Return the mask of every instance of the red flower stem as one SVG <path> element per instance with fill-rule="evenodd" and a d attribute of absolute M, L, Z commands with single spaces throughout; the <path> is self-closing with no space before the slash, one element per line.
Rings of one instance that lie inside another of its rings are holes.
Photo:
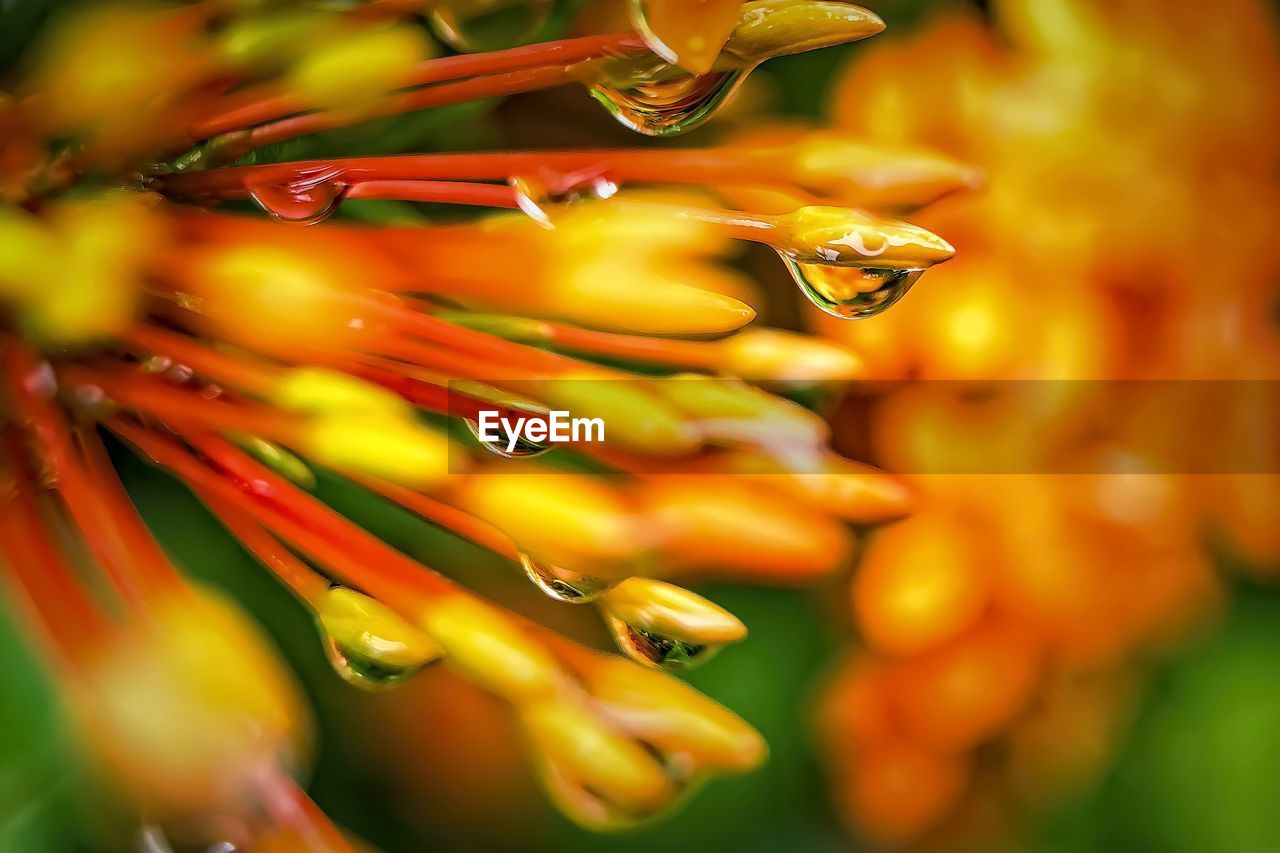
<path fill-rule="evenodd" d="M 159 355 L 191 368 L 197 374 L 206 379 L 251 395 L 265 397 L 273 393 L 281 369 L 266 365 L 253 363 L 202 344 L 199 339 L 143 323 L 136 323 L 120 335 L 124 343 L 139 355 Z"/>
<path fill-rule="evenodd" d="M 9 401 L 18 420 L 25 423 L 41 458 L 52 475 L 53 484 L 96 562 L 123 600 L 134 607 L 144 607 L 149 594 L 174 584 L 178 577 L 134 511 L 109 464 L 89 469 L 62 411 L 51 400 L 32 388 L 27 380 L 39 370 L 41 362 L 33 352 L 11 340 L 2 352 L 8 367 L 7 385 Z"/>
<path fill-rule="evenodd" d="M 366 476 L 348 476 L 351 480 L 388 499 L 428 521 L 472 542 L 481 547 L 514 561 L 519 560 L 519 552 L 511 538 L 497 528 L 455 507 L 404 487 L 378 478 Z"/>
<path fill-rule="evenodd" d="M 543 174 L 564 175 L 594 170 L 621 182 L 680 183 L 703 185 L 790 185 L 785 155 L 766 149 L 712 148 L 705 149 L 655 150 L 608 149 L 573 151 L 536 151 L 418 154 L 319 160 L 208 169 L 156 177 L 156 185 L 166 193 L 183 196 L 238 195 L 252 187 L 293 181 L 321 169 L 335 171 L 334 181 L 355 187 L 365 182 L 404 181 L 506 181 L 514 177 L 536 177 Z"/>
<path fill-rule="evenodd" d="M 409 614 L 418 613 L 431 599 L 457 591 L 451 582 L 382 542 L 315 498 L 303 492 L 246 456 L 236 463 L 237 471 L 252 471 L 253 481 L 270 485 L 270 494 L 252 494 L 200 460 L 176 442 L 114 417 L 107 426 L 159 464 L 167 467 L 197 490 L 206 490 L 252 514 L 255 520 L 344 579 L 348 583 Z M 240 452 L 209 433 L 184 436 L 207 454 L 212 453 L 223 459 Z"/>
<path fill-rule="evenodd" d="M 412 202 L 447 204 L 514 209 L 519 207 L 514 189 L 504 185 L 456 181 L 381 180 L 353 184 L 346 194 L 346 199 L 385 199 Z"/>
<path fill-rule="evenodd" d="M 677 367 L 700 369 L 708 369 L 714 366 L 717 350 L 717 343 L 610 333 L 546 322 L 543 326 L 549 334 L 551 343 L 556 347 L 595 355 L 602 355 Z"/>
<path fill-rule="evenodd" d="M 273 823 L 279 827 L 293 833 L 306 851 L 313 853 L 356 853 L 356 849 L 344 835 L 297 785 L 294 781 L 278 768 L 273 767 L 264 771 L 257 780 L 257 788 L 260 802 Z"/>
<path fill-rule="evenodd" d="M 196 487 L 193 491 L 230 533 L 260 562 L 265 566 L 301 600 L 313 608 L 329 586 L 329 581 L 297 557 L 251 515 L 206 489 Z"/>
<path fill-rule="evenodd" d="M 59 376 L 68 385 L 98 386 L 117 405 L 169 422 L 216 429 L 230 433 L 244 433 L 292 445 L 306 426 L 306 418 L 252 403 L 209 399 L 195 392 L 170 385 L 163 380 L 131 372 L 100 370 L 78 366 L 66 366 L 59 369 Z"/>
<path fill-rule="evenodd" d="M 0 428 L 0 569 L 6 568 L 11 579 L 24 595 L 52 648 L 68 663 L 74 665 L 85 660 L 85 656 L 102 643 L 111 630 L 108 622 L 68 564 L 65 555 L 47 533 L 45 522 L 33 498 L 38 488 L 24 458 L 21 439 L 12 428 Z"/>
<path fill-rule="evenodd" d="M 422 86 L 470 77 L 499 74 L 544 66 L 564 66 L 590 59 L 647 51 L 643 41 L 632 32 L 561 40 L 484 53 L 443 57 L 420 62 L 404 80 L 404 87 Z M 234 95 L 214 114 L 193 125 L 188 132 L 193 139 L 204 139 L 305 111 L 307 104 L 275 87 L 263 86 Z"/>
<path fill-rule="evenodd" d="M 570 68 L 551 66 L 477 77 L 457 82 L 441 84 L 387 97 L 368 110 L 355 114 L 348 111 L 320 111 L 281 119 L 255 127 L 245 133 L 244 138 L 227 146 L 227 156 L 240 156 L 255 149 L 275 144 L 301 136 L 395 115 L 475 100 L 507 96 L 574 82 L 575 78 Z"/>

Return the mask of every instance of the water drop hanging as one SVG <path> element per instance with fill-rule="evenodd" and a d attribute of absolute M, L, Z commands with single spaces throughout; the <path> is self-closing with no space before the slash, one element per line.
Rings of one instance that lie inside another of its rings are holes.
<path fill-rule="evenodd" d="M 803 293 L 810 302 L 824 312 L 843 319 L 863 319 L 879 315 L 900 300 L 923 274 L 923 269 L 887 269 L 883 268 L 804 263 L 799 262 L 782 252 L 778 253 Z"/>
<path fill-rule="evenodd" d="M 325 221 L 336 211 L 347 191 L 347 186 L 340 181 L 341 171 L 333 168 L 321 168 L 302 173 L 296 179 L 281 183 L 271 183 L 250 187 L 248 191 L 251 199 L 267 214 L 278 221 L 302 225 L 313 225 Z"/>
<path fill-rule="evenodd" d="M 609 630 L 620 650 L 632 659 L 647 666 L 668 669 L 682 669 L 694 667 L 707 661 L 721 648 L 721 644 L 694 644 L 652 631 L 640 629 L 617 617 L 606 613 L 605 618 Z"/>
<path fill-rule="evenodd" d="M 530 581 L 549 597 L 565 603 L 586 603 L 594 600 L 610 588 L 611 582 L 603 579 L 584 576 L 540 561 L 522 552 L 520 556 L 520 563 Z"/>
<path fill-rule="evenodd" d="M 618 192 L 619 184 L 606 172 L 594 168 L 567 174 L 560 174 L 544 172 L 536 176 L 516 176 L 509 181 L 516 195 L 517 206 L 528 216 L 543 227 L 554 228 L 553 215 L 555 208 L 590 199 L 603 200 L 610 198 Z"/>
<path fill-rule="evenodd" d="M 330 589 L 316 605 L 317 621 L 327 658 L 337 674 L 353 686 L 372 691 L 386 690 L 404 681 L 443 656 L 443 650 L 422 631 L 376 600 L 353 590 L 338 586 Z"/>
<path fill-rule="evenodd" d="M 592 84 L 591 93 L 613 117 L 625 126 L 641 134 L 658 137 L 681 134 L 699 126 L 712 117 L 732 96 L 751 69 L 735 68 L 698 75 L 692 75 L 654 57 L 654 61 L 642 73 L 614 78 L 608 77 Z"/>

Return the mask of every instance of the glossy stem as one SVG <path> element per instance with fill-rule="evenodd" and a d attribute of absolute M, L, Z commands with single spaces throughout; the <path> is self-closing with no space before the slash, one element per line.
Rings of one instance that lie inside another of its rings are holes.
<path fill-rule="evenodd" d="M 643 41 L 632 32 L 561 40 L 484 53 L 459 55 L 426 60 L 417 64 L 402 82 L 405 88 L 434 84 L 471 77 L 512 72 L 543 66 L 564 66 L 590 59 L 646 51 Z M 191 126 L 188 132 L 194 141 L 250 127 L 307 110 L 307 104 L 275 86 L 264 85 L 237 94 L 226 99 L 216 112 Z"/>
<path fill-rule="evenodd" d="M 18 592 L 26 598 L 31 614 L 37 622 L 50 646 L 66 664 L 76 665 L 103 642 L 110 629 L 105 617 L 79 581 L 62 551 L 49 535 L 33 496 L 38 487 L 25 459 L 21 440 L 14 429 L 0 427 L 0 478 L 10 479 L 8 483 L 0 482 L 0 569 L 6 569 Z"/>
<path fill-rule="evenodd" d="M 311 496 L 300 491 L 247 456 L 236 464 L 240 470 L 254 470 L 253 479 L 272 485 L 272 492 L 249 495 L 244 488 L 191 454 L 178 443 L 119 418 L 112 418 L 107 425 L 117 434 L 196 489 L 206 490 L 252 514 L 255 520 L 350 583 L 407 614 L 417 614 L 432 598 L 456 592 L 452 583 L 372 536 Z M 192 437 L 205 452 L 211 450 L 213 435 Z M 229 445 L 217 454 L 222 458 L 236 449 Z"/>
<path fill-rule="evenodd" d="M 606 149 L 574 151 L 534 151 L 415 154 L 302 161 L 210 169 L 157 177 L 156 185 L 168 194 L 187 196 L 238 195 L 263 184 L 285 183 L 317 170 L 335 170 L 337 181 L 355 189 L 368 182 L 477 181 L 504 182 L 514 177 L 535 177 L 543 173 L 570 174 L 595 168 L 619 182 L 710 185 L 788 185 L 784 157 L 777 152 L 730 148 L 659 150 Z"/>

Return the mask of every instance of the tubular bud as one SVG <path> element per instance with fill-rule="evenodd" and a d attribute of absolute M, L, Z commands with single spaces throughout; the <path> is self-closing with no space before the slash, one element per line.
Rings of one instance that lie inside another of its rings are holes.
<path fill-rule="evenodd" d="M 636 514 L 618 492 L 596 478 L 568 473 L 502 473 L 491 471 L 472 474 L 453 498 L 459 507 L 508 534 L 520 550 L 538 560 L 584 575 L 605 577 L 630 574 L 629 569 L 650 545 Z"/>
<path fill-rule="evenodd" d="M 413 409 L 402 398 L 379 386 L 344 373 L 318 368 L 305 367 L 289 370 L 281 375 L 270 401 L 281 408 L 303 413 L 322 415 L 343 415 L 364 414 L 396 417 L 411 416 Z"/>
<path fill-rule="evenodd" d="M 90 744 L 112 780 L 160 814 L 207 813 L 213 803 L 230 804 L 241 795 L 265 762 L 298 760 L 308 722 L 298 690 L 264 637 L 232 604 L 208 591 L 186 587 L 153 604 L 146 619 L 129 623 L 115 641 L 100 650 L 86 670 L 78 709 Z"/>
<path fill-rule="evenodd" d="M 666 382 L 615 378 L 564 377 L 538 382 L 538 396 L 551 408 L 564 408 L 577 417 L 600 417 L 605 423 L 606 440 L 611 444 L 653 456 L 672 456 L 688 454 L 699 446 L 698 432 L 688 418 L 662 398 Z"/>
<path fill-rule="evenodd" d="M 732 614 L 699 595 L 683 588 L 650 578 L 634 577 L 625 580 L 602 596 L 601 605 L 608 616 L 638 629 L 698 645 L 707 645 L 737 642 L 746 637 L 746 627 Z"/>
<path fill-rule="evenodd" d="M 748 62 L 757 63 L 773 58 L 851 42 L 874 36 L 885 29 L 885 23 L 871 11 L 849 3 L 820 0 L 753 0 L 744 4 L 739 22 L 727 41 L 725 52 Z"/>
<path fill-rule="evenodd" d="M 678 679 L 616 658 L 602 657 L 594 662 L 584 679 L 593 697 L 629 732 L 660 750 L 689 777 L 704 771 L 746 772 L 759 766 L 766 758 L 767 746 L 758 733 L 740 718 Z"/>
<path fill-rule="evenodd" d="M 444 435 L 409 418 L 375 413 L 357 413 L 323 415 L 312 420 L 303 428 L 297 449 L 316 462 L 336 470 L 367 474 L 417 489 L 426 489 L 437 485 L 448 475 L 451 443 Z"/>
<path fill-rule="evenodd" d="M 447 662 L 481 685 L 513 703 L 520 704 L 549 696 L 564 687 L 565 676 L 549 653 L 499 609 L 467 594 L 455 593 L 431 603 L 420 618 L 422 629 L 447 654 Z"/>
<path fill-rule="evenodd" d="M 444 650 L 421 630 L 375 599 L 350 589 L 339 587 L 328 590 L 316 604 L 317 616 L 326 635 L 342 652 L 343 656 L 388 670 L 414 670 L 444 656 Z"/>
<path fill-rule="evenodd" d="M 717 345 L 719 371 L 745 380 L 766 382 L 793 387 L 801 387 L 829 381 L 846 381 L 860 378 L 866 373 L 863 361 L 851 350 L 838 344 L 809 336 L 780 330 L 751 328 L 727 338 Z"/>
<path fill-rule="evenodd" d="M 770 242 L 781 252 L 801 263 L 841 266 L 858 266 L 885 269 L 923 269 L 951 258 L 956 251 L 948 242 L 924 229 L 904 222 L 877 217 L 847 208 L 808 206 L 778 218 L 780 235 Z"/>
<path fill-rule="evenodd" d="M 543 700 L 531 703 L 521 710 L 521 721 L 537 757 L 546 785 L 568 815 L 580 823 L 598 829 L 616 829 L 652 816 L 674 800 L 677 790 L 665 770 L 640 743 L 607 727 L 601 720 L 572 700 Z"/>

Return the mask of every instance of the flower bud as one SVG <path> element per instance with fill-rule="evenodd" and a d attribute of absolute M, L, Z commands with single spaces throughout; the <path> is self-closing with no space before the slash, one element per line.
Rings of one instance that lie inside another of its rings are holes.
<path fill-rule="evenodd" d="M 317 618 L 326 636 L 347 665 L 359 670 L 373 668 L 386 672 L 407 672 L 416 670 L 444 655 L 443 649 L 420 629 L 375 599 L 350 589 L 338 587 L 325 592 L 316 604 Z"/>
<path fill-rule="evenodd" d="M 739 21 L 725 47 L 725 52 L 749 62 L 758 63 L 768 59 L 846 43 L 876 35 L 885 29 L 884 22 L 871 11 L 849 3 L 823 0 L 753 0 L 744 5 Z"/>
<path fill-rule="evenodd" d="M 553 658 L 509 617 L 496 607 L 465 593 L 455 593 L 432 602 L 419 621 L 427 635 L 446 652 L 448 663 L 482 686 L 517 704 L 548 696 L 563 686 L 564 676 Z"/>
<path fill-rule="evenodd" d="M 497 470 L 472 474 L 453 499 L 460 508 L 508 534 L 520 550 L 535 559 L 569 571 L 591 576 L 625 576 L 636 559 L 647 550 L 648 539 L 634 510 L 623 499 L 622 495 L 600 480 L 588 476 L 565 473 L 502 473 Z"/>
<path fill-rule="evenodd" d="M 77 709 L 90 744 L 112 782 L 145 803 L 151 815 L 205 814 L 233 804 L 265 764 L 297 760 L 308 723 L 298 690 L 266 640 L 235 606 L 208 591 L 182 588 L 149 607 L 146 619 L 130 622 L 110 644 L 96 650 L 97 657 L 87 666 Z"/>
<path fill-rule="evenodd" d="M 635 740 L 611 730 L 596 717 L 573 701 L 542 700 L 529 705 L 521 711 L 521 720 L 537 757 L 545 784 L 567 815 L 586 826 L 599 829 L 616 829 L 651 816 L 673 801 L 676 793 L 675 785 L 652 754 Z"/>
<path fill-rule="evenodd" d="M 904 222 L 880 218 L 851 209 L 835 207 L 808 206 L 778 218 L 780 235 L 771 241 L 775 248 L 800 263 L 839 266 L 866 266 L 881 269 L 923 269 L 951 258 L 956 251 L 946 241 L 926 230 Z"/>
<path fill-rule="evenodd" d="M 689 777 L 703 771 L 745 772 L 759 766 L 767 755 L 767 746 L 758 733 L 740 718 L 678 679 L 616 658 L 601 657 L 590 669 L 585 678 L 588 689 L 629 732 L 660 750 Z"/>
<path fill-rule="evenodd" d="M 744 380 L 773 383 L 793 387 L 803 387 L 823 382 L 852 380 L 864 376 L 863 361 L 850 349 L 829 341 L 782 330 L 750 328 L 730 337 L 718 344 L 717 370 Z"/>
<path fill-rule="evenodd" d="M 426 489 L 437 485 L 448 475 L 451 443 L 446 436 L 407 417 L 368 413 L 320 415 L 303 428 L 297 449 L 316 462 L 336 470 L 371 475 L 417 489 Z"/>

